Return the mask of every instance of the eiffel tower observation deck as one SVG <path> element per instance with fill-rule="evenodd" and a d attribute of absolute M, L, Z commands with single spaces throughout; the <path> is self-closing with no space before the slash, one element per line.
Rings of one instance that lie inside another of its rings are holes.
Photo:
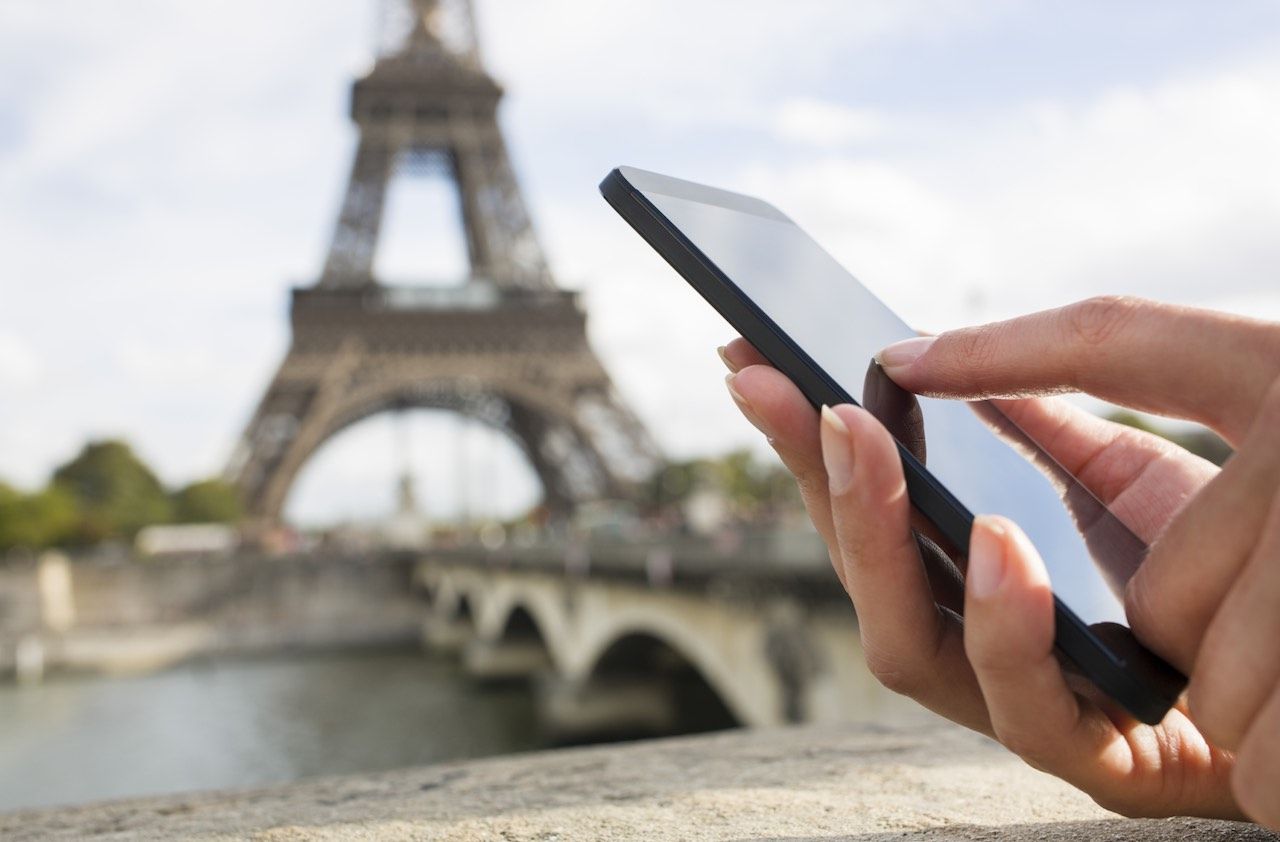
<path fill-rule="evenodd" d="M 291 291 L 291 346 L 246 429 L 226 472 L 242 493 L 248 513 L 263 524 L 279 520 L 291 485 L 303 465 L 327 440 L 354 423 L 381 412 L 409 408 L 448 409 L 507 431 L 520 445 L 544 488 L 543 506 L 555 516 L 587 500 L 624 496 L 658 464 L 657 450 L 635 415 L 625 406 L 587 340 L 585 316 L 574 293 L 556 287 L 513 172 L 496 113 L 504 91 L 481 65 L 469 0 L 400 0 L 399 12 L 408 18 L 407 31 L 352 88 L 351 116 L 359 132 L 354 160 L 323 270 L 314 285 Z M 441 175 L 455 186 L 469 269 L 453 286 L 388 286 L 375 276 L 375 260 L 393 176 Z"/>

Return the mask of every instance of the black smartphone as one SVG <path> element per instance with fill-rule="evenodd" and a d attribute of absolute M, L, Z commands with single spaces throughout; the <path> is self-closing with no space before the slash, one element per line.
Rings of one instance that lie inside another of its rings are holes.
<path fill-rule="evenodd" d="M 759 199 L 628 167 L 613 170 L 599 186 L 607 202 L 746 339 L 796 384 L 814 406 L 859 403 L 877 416 L 896 437 L 912 504 L 957 560 L 967 548 L 974 511 L 1008 516 L 1023 528 L 1045 559 L 1055 597 L 1056 644 L 1060 659 L 1146 724 L 1159 723 L 1187 683 L 1178 671 L 1141 646 L 1124 623 L 1123 587 L 1146 555 L 1147 545 L 992 403 L 919 398 L 900 389 L 882 373 L 873 356 L 887 344 L 918 335 L 780 210 Z M 963 575 L 952 567 L 933 572 L 933 578 Z M 949 565 L 939 553 L 925 553 L 927 563 Z"/>

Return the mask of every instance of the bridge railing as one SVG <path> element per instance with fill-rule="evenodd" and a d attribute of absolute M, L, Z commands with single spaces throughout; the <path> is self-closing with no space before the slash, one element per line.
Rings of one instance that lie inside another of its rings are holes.
<path fill-rule="evenodd" d="M 426 559 L 444 562 L 561 572 L 567 575 L 646 579 L 655 587 L 710 578 L 773 579 L 800 581 L 823 587 L 836 583 L 824 545 L 815 533 L 786 530 L 729 532 L 712 538 L 663 535 L 620 538 L 541 540 L 524 544 L 509 544 L 498 547 L 468 546 L 426 549 L 421 553 Z"/>

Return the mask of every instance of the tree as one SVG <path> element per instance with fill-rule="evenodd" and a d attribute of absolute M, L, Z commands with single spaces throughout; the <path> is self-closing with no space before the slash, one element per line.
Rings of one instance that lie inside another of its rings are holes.
<path fill-rule="evenodd" d="M 724 455 L 714 462 L 718 485 L 735 505 L 740 513 L 748 516 L 772 512 L 778 509 L 800 504 L 795 484 L 789 472 L 777 462 L 761 462 L 749 450 L 741 449 Z"/>
<path fill-rule="evenodd" d="M 748 450 L 743 449 L 730 452 L 718 457 L 666 463 L 649 480 L 645 495 L 646 503 L 656 511 L 683 506 L 698 489 L 711 489 L 723 495 L 738 516 L 750 518 L 772 515 L 783 509 L 801 506 L 793 479 L 782 466 L 771 461 L 760 461 Z"/>
<path fill-rule="evenodd" d="M 649 479 L 644 496 L 645 501 L 656 510 L 682 505 L 693 490 L 697 482 L 697 476 L 702 462 L 697 460 L 678 462 L 667 462 L 660 466 Z"/>
<path fill-rule="evenodd" d="M 184 523 L 233 523 L 241 518 L 242 510 L 238 494 L 232 486 L 220 480 L 210 479 L 189 484 L 173 494 L 173 514 L 176 521 Z"/>
<path fill-rule="evenodd" d="M 63 543 L 71 537 L 75 530 L 78 518 L 74 499 L 62 489 L 51 487 L 28 495 L 0 482 L 0 550 L 22 547 L 36 549 Z"/>
<path fill-rule="evenodd" d="M 88 443 L 75 458 L 55 471 L 52 485 L 70 495 L 74 499 L 81 515 L 75 538 L 77 542 L 92 543 L 111 538 L 132 538 L 143 526 L 170 521 L 172 512 L 171 502 L 157 477 L 132 451 L 125 442 L 108 440 Z"/>

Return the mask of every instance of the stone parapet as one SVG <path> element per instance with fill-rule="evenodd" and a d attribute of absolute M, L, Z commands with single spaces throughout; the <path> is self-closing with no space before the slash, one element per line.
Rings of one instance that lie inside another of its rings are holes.
<path fill-rule="evenodd" d="M 260 790 L 158 798 L 0 815 L 0 839 L 188 839 L 584 840 L 676 839 L 689 840 L 1038 840 L 1272 840 L 1278 838 L 1251 825 L 1188 819 L 1128 820 L 1110 814 L 1062 782 L 1031 769 L 989 741 L 941 722 L 908 729 L 816 726 L 726 732 L 716 735 L 543 752 L 367 775 L 320 779 Z"/>

